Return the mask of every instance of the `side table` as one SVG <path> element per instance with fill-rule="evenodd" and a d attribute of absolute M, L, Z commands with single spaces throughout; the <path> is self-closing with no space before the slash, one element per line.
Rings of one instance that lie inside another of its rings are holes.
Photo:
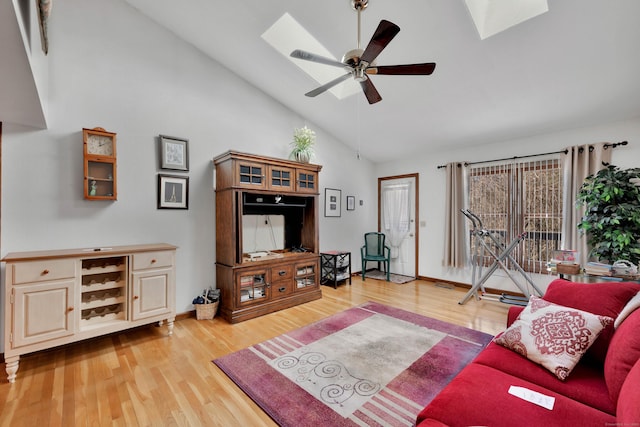
<path fill-rule="evenodd" d="M 321 284 L 333 283 L 334 288 L 337 288 L 338 282 L 348 279 L 350 286 L 351 284 L 351 253 L 344 251 L 329 251 L 320 253 L 321 261 Z"/>

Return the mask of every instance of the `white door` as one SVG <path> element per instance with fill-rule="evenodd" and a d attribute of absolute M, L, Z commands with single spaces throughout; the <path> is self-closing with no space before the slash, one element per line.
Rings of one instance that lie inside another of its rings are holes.
<path fill-rule="evenodd" d="M 415 204 L 416 179 L 413 175 L 399 178 L 381 179 L 380 192 L 380 229 L 386 236 L 386 242 L 391 248 L 391 264 L 390 269 L 392 273 L 416 277 L 416 215 Z"/>

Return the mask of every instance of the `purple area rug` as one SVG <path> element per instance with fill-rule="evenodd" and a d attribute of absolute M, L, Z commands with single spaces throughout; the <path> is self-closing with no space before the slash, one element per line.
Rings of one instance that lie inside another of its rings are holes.
<path fill-rule="evenodd" d="M 417 415 L 461 369 L 469 363 L 492 339 L 490 335 L 373 302 L 368 302 L 294 331 L 217 359 L 213 361 L 253 400 L 281 426 L 413 426 Z"/>

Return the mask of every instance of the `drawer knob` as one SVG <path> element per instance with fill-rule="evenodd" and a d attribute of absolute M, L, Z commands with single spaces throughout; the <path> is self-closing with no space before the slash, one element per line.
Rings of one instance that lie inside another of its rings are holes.
<path fill-rule="evenodd" d="M 134 301 L 135 300 L 139 299 L 139 296 L 135 295 L 133 297 Z"/>
<path fill-rule="evenodd" d="M 42 271 L 41 275 L 43 275 L 43 276 L 48 274 L 51 272 L 47 269 L 46 269 Z"/>
<path fill-rule="evenodd" d="M 286 291 L 286 287 L 281 287 L 277 290 L 279 290 L 279 292 L 284 292 Z"/>
<path fill-rule="evenodd" d="M 74 311 L 74 307 L 70 307 L 66 310 L 69 312 L 70 312 Z"/>
<path fill-rule="evenodd" d="M 151 262 L 151 264 L 153 264 L 157 262 L 157 260 L 156 259 L 152 259 Z"/>

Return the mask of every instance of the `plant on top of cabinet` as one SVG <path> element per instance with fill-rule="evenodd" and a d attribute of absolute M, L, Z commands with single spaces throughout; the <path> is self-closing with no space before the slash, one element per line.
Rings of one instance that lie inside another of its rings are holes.
<path fill-rule="evenodd" d="M 290 158 L 303 163 L 309 163 L 314 155 L 313 147 L 314 147 L 316 135 L 314 131 L 305 126 L 302 128 L 298 128 L 294 129 L 293 140 L 290 144 L 292 148 Z"/>

